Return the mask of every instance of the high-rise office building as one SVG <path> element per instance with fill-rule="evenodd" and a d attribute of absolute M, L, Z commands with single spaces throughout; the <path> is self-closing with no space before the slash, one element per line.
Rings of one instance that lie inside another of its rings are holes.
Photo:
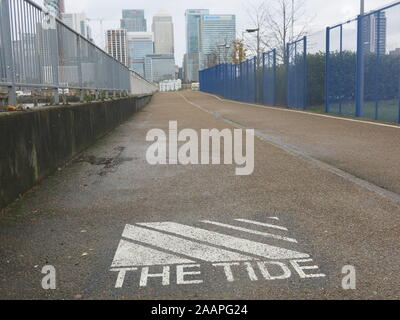
<path fill-rule="evenodd" d="M 122 13 L 121 25 L 121 29 L 125 29 L 129 32 L 146 32 L 147 30 L 147 22 L 145 18 L 145 15 L 144 10 L 123 10 Z"/>
<path fill-rule="evenodd" d="M 128 65 L 127 42 L 127 33 L 125 29 L 113 29 L 107 31 L 106 36 L 106 44 L 107 52 L 116 59 L 125 65 Z"/>
<path fill-rule="evenodd" d="M 368 15 L 363 18 L 363 33 L 364 53 L 367 54 L 371 53 L 376 54 L 378 53 L 382 55 L 386 54 L 387 42 L 387 19 L 385 11 L 381 11 Z"/>
<path fill-rule="evenodd" d="M 145 59 L 145 77 L 147 81 L 154 82 L 160 82 L 166 80 L 174 80 L 176 76 L 176 69 L 174 55 L 170 54 L 154 54 L 152 55 L 147 55 Z"/>
<path fill-rule="evenodd" d="M 206 68 L 210 55 L 216 56 L 218 63 L 228 63 L 232 61 L 231 55 L 233 47 L 232 43 L 236 38 L 236 15 L 228 15 L 203 15 L 200 20 L 201 38 L 201 49 L 202 59 L 200 69 Z"/>
<path fill-rule="evenodd" d="M 174 29 L 172 17 L 170 14 L 162 10 L 153 17 L 152 30 L 154 34 L 154 54 L 174 54 Z"/>
<path fill-rule="evenodd" d="M 86 38 L 91 41 L 93 41 L 92 36 L 92 32 L 90 27 L 88 23 L 88 20 L 85 13 L 67 13 L 69 14 L 64 13 L 63 15 L 62 13 L 62 21 L 68 26 Z"/>
<path fill-rule="evenodd" d="M 145 57 L 154 53 L 153 48 L 153 34 L 150 32 L 128 32 L 127 35 L 128 55 L 129 63 L 129 67 L 134 71 L 141 75 L 143 77 L 145 77 Z"/>
<path fill-rule="evenodd" d="M 185 11 L 186 25 L 186 53 L 184 57 L 184 61 L 185 79 L 186 82 L 199 82 L 199 76 L 198 76 L 200 64 L 201 38 L 201 19 L 203 15 L 209 15 L 209 9 L 189 9 Z"/>
<path fill-rule="evenodd" d="M 201 41 L 200 40 L 200 28 L 201 16 L 210 14 L 208 9 L 189 9 L 185 11 L 186 23 L 186 43 L 187 53 L 196 53 L 200 52 Z"/>
<path fill-rule="evenodd" d="M 65 5 L 64 0 L 44 0 L 44 8 L 51 14 L 56 17 L 61 18 L 61 14 L 64 13 L 65 13 Z"/>

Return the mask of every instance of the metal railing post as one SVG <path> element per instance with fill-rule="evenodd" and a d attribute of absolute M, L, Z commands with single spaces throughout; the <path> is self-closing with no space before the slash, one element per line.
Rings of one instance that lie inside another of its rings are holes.
<path fill-rule="evenodd" d="M 81 88 L 83 88 L 83 82 L 82 67 L 81 48 L 81 40 L 80 36 L 77 36 L 77 59 L 78 75 L 78 79 L 80 90 L 80 101 L 83 102 L 85 98 L 85 91 Z"/>
<path fill-rule="evenodd" d="M 52 69 L 53 85 L 55 85 L 54 92 L 54 101 L 55 105 L 60 103 L 59 88 L 59 50 L 58 37 L 58 33 L 57 22 L 55 22 L 55 29 L 51 31 L 51 37 L 50 46 L 53 47 L 50 51 L 52 54 L 51 60 L 52 62 Z"/>
<path fill-rule="evenodd" d="M 290 81 L 289 77 L 290 67 L 290 56 L 289 58 L 290 50 L 290 45 L 288 42 L 286 50 L 286 57 L 285 61 L 286 67 L 286 91 L 287 89 L 286 96 L 287 94 L 286 100 L 287 98 L 286 105 L 289 109 L 290 107 Z"/>
<path fill-rule="evenodd" d="M 12 84 L 8 87 L 8 105 L 15 106 L 17 103 L 17 99 L 15 83 L 15 69 L 13 49 L 12 40 L 11 26 L 10 7 L 10 0 L 0 0 L 2 15 L 0 21 L 1 30 L 3 43 L 4 48 L 6 71 L 7 80 Z"/>
<path fill-rule="evenodd" d="M 355 117 L 361 117 L 363 113 L 364 105 L 364 54 L 364 50 L 363 39 L 364 41 L 363 32 L 363 16 L 359 15 L 357 19 L 358 26 L 357 31 L 357 61 L 356 84 L 356 108 Z"/>
<path fill-rule="evenodd" d="M 275 49 L 273 49 L 273 105 L 276 106 L 277 104 L 277 50 Z"/>
<path fill-rule="evenodd" d="M 303 100 L 304 105 L 303 106 L 305 111 L 307 109 L 307 105 L 308 99 L 307 100 L 308 93 L 307 95 L 308 85 L 308 73 L 307 54 L 307 36 L 305 36 L 304 39 L 304 46 L 303 50 L 304 58 L 304 67 L 303 65 L 304 71 L 304 86 L 303 90 L 304 90 L 303 94 L 304 94 Z"/>
<path fill-rule="evenodd" d="M 325 69 L 325 109 L 327 113 L 330 113 L 330 103 L 329 99 L 330 89 L 330 83 L 329 79 L 330 75 L 330 27 L 326 27 L 326 42 Z"/>

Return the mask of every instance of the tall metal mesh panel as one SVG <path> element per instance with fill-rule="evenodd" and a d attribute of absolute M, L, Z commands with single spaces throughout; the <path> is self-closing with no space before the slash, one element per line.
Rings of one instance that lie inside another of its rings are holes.
<path fill-rule="evenodd" d="M 306 37 L 299 40 L 288 44 L 287 47 L 286 67 L 287 69 L 287 105 L 289 108 L 306 109 L 306 102 L 307 80 L 307 58 L 306 60 L 307 52 L 306 50 L 307 46 L 307 41 Z"/>
<path fill-rule="evenodd" d="M 262 60 L 262 103 L 269 105 L 276 105 L 276 78 L 277 66 L 276 51 L 275 49 L 265 53 L 263 53 Z"/>
<path fill-rule="evenodd" d="M 357 21 L 353 20 L 344 24 L 340 24 L 327 29 L 326 80 L 326 111 L 332 113 L 355 116 L 356 112 L 356 83 L 357 61 Z"/>

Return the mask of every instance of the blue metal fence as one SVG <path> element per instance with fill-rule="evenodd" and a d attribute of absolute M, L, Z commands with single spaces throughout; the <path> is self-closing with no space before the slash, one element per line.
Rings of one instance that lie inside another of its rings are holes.
<path fill-rule="evenodd" d="M 262 60 L 262 72 L 263 78 L 262 76 L 263 81 L 262 88 L 262 103 L 269 105 L 276 105 L 276 81 L 277 67 L 276 52 L 276 48 L 266 53 L 263 53 Z"/>
<path fill-rule="evenodd" d="M 236 65 L 232 64 L 216 66 L 200 72 L 201 90 L 223 96 L 234 100 L 293 108 L 308 109 L 317 111 L 400 123 L 400 1 L 388 6 L 365 14 L 349 21 L 329 27 L 323 32 L 316 33 L 287 44 L 286 52 L 279 55 L 286 57 L 283 65 L 277 63 L 277 49 L 262 54 L 260 66 L 257 69 L 257 58 L 251 58 Z"/>
<path fill-rule="evenodd" d="M 326 43 L 326 71 L 325 100 L 326 112 L 352 116 L 356 116 L 356 87 L 357 65 L 357 35 L 358 21 L 355 19 L 346 23 L 327 28 Z"/>
<path fill-rule="evenodd" d="M 301 39 L 291 43 L 287 44 L 286 60 L 287 76 L 287 107 L 292 108 L 306 109 L 306 105 L 307 87 L 306 85 L 307 81 L 307 38 L 305 37 Z"/>

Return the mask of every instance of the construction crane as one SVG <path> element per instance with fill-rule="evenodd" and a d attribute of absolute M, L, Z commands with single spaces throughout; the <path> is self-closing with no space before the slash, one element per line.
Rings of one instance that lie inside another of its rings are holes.
<path fill-rule="evenodd" d="M 103 23 L 104 21 L 111 22 L 120 22 L 120 20 L 114 19 L 95 18 L 94 18 L 87 18 L 85 19 L 89 22 L 93 22 L 96 21 L 100 23 L 100 29 L 101 35 L 105 40 L 105 35 Z M 103 49 L 105 49 L 104 47 Z"/>
<path fill-rule="evenodd" d="M 114 22 L 120 22 L 120 20 L 114 19 L 95 18 L 87 18 L 86 20 L 90 22 L 93 21 L 98 21 L 100 24 L 101 29 L 101 33 L 104 34 L 103 22 L 105 21 Z"/>

